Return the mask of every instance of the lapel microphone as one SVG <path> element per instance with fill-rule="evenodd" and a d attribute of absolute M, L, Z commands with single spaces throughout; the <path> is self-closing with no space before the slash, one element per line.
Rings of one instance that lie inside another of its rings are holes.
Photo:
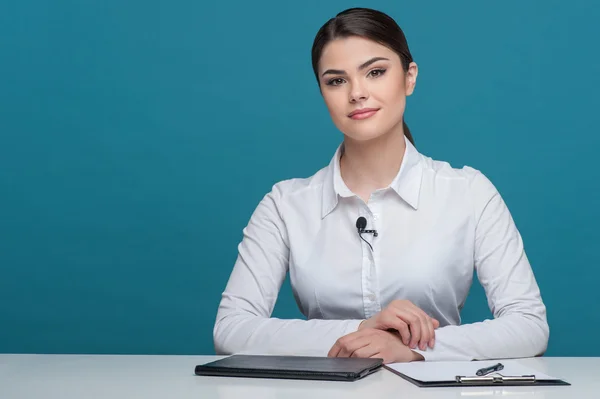
<path fill-rule="evenodd" d="M 373 252 L 373 248 L 371 244 L 366 240 L 364 238 L 362 235 L 364 233 L 372 233 L 374 237 L 375 237 L 379 236 L 376 230 L 367 230 L 365 229 L 367 222 L 366 218 L 361 216 L 357 219 L 356 223 L 356 227 L 359 235 L 361 239 L 367 243 L 371 250 Z"/>
<path fill-rule="evenodd" d="M 377 230 L 365 230 L 366 224 L 367 226 L 367 222 L 366 218 L 361 216 L 357 219 L 356 224 L 357 229 L 359 234 L 366 233 L 372 233 L 374 237 L 378 237 L 378 233 Z"/>

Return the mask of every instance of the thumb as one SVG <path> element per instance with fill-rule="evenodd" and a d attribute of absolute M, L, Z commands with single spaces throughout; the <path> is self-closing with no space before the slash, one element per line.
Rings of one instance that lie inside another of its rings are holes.
<path fill-rule="evenodd" d="M 432 317 L 432 321 L 434 329 L 437 329 L 440 325 L 439 321 L 437 319 L 433 318 Z"/>

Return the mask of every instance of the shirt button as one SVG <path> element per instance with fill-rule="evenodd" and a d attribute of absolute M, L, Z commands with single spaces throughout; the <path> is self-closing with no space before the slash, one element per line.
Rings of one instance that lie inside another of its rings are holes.
<path fill-rule="evenodd" d="M 369 294 L 368 297 L 369 300 L 374 301 L 376 300 L 376 296 L 373 294 Z"/>
<path fill-rule="evenodd" d="M 378 220 L 379 218 L 380 217 L 376 214 L 374 214 L 373 217 L 374 220 Z"/>

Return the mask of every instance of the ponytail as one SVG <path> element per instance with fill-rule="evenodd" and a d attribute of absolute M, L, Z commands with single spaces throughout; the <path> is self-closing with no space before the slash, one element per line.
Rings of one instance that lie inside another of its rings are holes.
<path fill-rule="evenodd" d="M 403 119 L 403 130 L 405 135 L 410 142 L 414 145 L 415 145 L 414 140 L 410 131 L 407 125 Z"/>

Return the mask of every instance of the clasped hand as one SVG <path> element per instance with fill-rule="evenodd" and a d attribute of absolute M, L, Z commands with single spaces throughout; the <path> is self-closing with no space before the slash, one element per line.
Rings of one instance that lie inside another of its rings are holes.
<path fill-rule="evenodd" d="M 390 303 L 385 309 L 361 323 L 357 331 L 338 339 L 328 353 L 328 357 L 341 357 L 384 358 L 384 363 L 401 362 L 407 362 L 417 360 L 422 360 L 422 356 L 411 350 L 418 348 L 425 351 L 427 347 L 433 348 L 435 344 L 435 331 L 439 326 L 439 321 L 429 316 L 422 310 L 407 300 L 397 300 Z"/>

